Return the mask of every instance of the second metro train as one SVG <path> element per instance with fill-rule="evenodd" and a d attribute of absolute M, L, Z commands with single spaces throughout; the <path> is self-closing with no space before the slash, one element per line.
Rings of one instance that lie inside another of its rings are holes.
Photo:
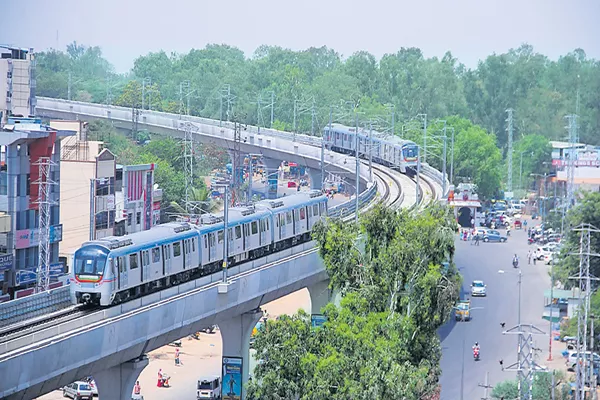
<path fill-rule="evenodd" d="M 373 131 L 369 139 L 370 133 L 368 130 L 361 129 L 358 133 L 359 156 L 368 157 L 370 150 L 373 161 L 380 164 L 393 167 L 397 167 L 402 173 L 413 175 L 417 168 L 419 148 L 413 141 L 405 140 L 395 136 L 390 135 L 386 136 L 380 133 Z M 354 154 L 356 147 L 356 128 L 346 126 L 339 124 L 332 124 L 331 129 L 326 125 L 323 132 L 323 139 L 327 147 L 331 150 L 348 154 Z M 372 149 L 369 149 L 369 143 L 372 139 Z"/>

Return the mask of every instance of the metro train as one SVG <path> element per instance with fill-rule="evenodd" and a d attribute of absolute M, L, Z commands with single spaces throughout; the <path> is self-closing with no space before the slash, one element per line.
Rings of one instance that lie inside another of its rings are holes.
<path fill-rule="evenodd" d="M 222 213 L 204 215 L 198 225 L 174 222 L 159 225 L 148 230 L 119 237 L 113 236 L 86 242 L 74 253 L 72 282 L 70 286 L 72 304 L 113 305 L 175 285 L 220 271 L 222 267 L 224 238 L 224 217 Z M 310 234 L 315 223 L 327 215 L 328 207 L 327 198 L 318 189 L 272 200 L 260 201 L 249 207 L 232 207 L 228 211 L 229 266 L 245 262 L 310 240 Z"/>
<path fill-rule="evenodd" d="M 387 166 L 396 167 L 403 173 L 410 175 L 414 175 L 417 168 L 419 150 L 417 145 L 412 141 L 401 139 L 395 136 L 386 136 L 380 133 L 373 131 L 371 137 L 373 144 L 371 151 L 371 155 L 374 162 Z M 326 125 L 323 132 L 323 139 L 326 146 L 333 151 L 354 155 L 355 151 L 356 141 L 355 136 L 356 132 L 356 128 L 346 126 L 339 124 L 332 124 L 331 129 Z M 361 129 L 358 133 L 359 156 L 368 158 L 369 152 L 369 130 Z"/>

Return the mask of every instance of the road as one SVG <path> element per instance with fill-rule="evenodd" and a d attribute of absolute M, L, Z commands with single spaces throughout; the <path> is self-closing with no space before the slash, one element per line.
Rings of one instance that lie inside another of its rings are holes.
<path fill-rule="evenodd" d="M 498 360 L 503 360 L 505 368 L 517 361 L 517 335 L 504 335 L 500 323 L 505 321 L 505 330 L 515 326 L 518 321 L 518 269 L 512 268 L 512 258 L 515 253 L 519 256 L 522 278 L 521 323 L 532 324 L 547 333 L 550 325 L 542 317 L 544 303 L 543 292 L 550 287 L 550 278 L 548 274 L 548 267 L 539 262 L 535 265 L 527 265 L 527 252 L 531 247 L 527 245 L 525 231 L 511 231 L 511 236 L 507 243 L 482 243 L 478 246 L 471 245 L 471 243 L 457 240 L 455 262 L 464 278 L 463 292 L 469 293 L 472 280 L 483 280 L 487 285 L 487 297 L 472 299 L 472 308 L 482 308 L 472 310 L 472 320 L 468 322 L 456 322 L 452 320 L 440 329 L 443 353 L 441 367 L 442 400 L 479 399 L 484 396 L 484 389 L 477 384 L 484 384 L 486 372 L 489 373 L 489 383 L 493 385 L 504 380 L 516 378 L 516 373 L 502 370 Z M 544 365 L 548 356 L 549 335 L 540 336 L 534 336 L 534 347 L 541 348 L 537 362 Z M 472 346 L 477 340 L 481 348 L 481 361 L 475 362 L 472 357 Z M 464 392 L 461 397 L 461 379 L 464 375 Z"/>

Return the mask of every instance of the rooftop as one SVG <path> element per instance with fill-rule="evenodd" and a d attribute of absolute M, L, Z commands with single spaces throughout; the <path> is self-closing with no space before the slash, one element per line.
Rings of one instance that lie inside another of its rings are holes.
<path fill-rule="evenodd" d="M 60 130 L 52 129 L 48 125 L 24 123 L 20 123 L 15 125 L 11 124 L 6 124 L 0 131 L 2 133 L 0 136 L 0 145 L 10 145 L 18 141 L 22 141 L 38 139 L 47 137 L 51 132 L 56 132 L 57 138 L 62 138 L 76 135 L 75 131 Z"/>

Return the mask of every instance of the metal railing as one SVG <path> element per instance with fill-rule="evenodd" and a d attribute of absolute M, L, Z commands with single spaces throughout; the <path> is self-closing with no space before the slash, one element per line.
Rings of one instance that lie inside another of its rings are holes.
<path fill-rule="evenodd" d="M 0 303 L 0 327 L 6 326 L 42 315 L 71 306 L 69 286 L 64 286 L 48 291 L 30 295 L 22 298 Z"/>

